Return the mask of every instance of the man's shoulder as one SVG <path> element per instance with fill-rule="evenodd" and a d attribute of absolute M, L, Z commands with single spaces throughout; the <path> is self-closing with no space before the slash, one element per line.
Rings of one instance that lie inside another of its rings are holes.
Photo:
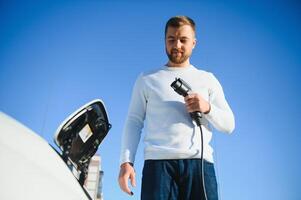
<path fill-rule="evenodd" d="M 162 66 L 161 68 L 159 67 L 157 68 L 151 69 L 143 71 L 140 72 L 136 79 L 136 82 L 139 82 L 141 84 L 145 82 L 148 82 L 148 80 L 158 76 L 157 74 L 161 71 L 159 70 L 162 70 Z"/>
<path fill-rule="evenodd" d="M 202 68 L 199 68 L 195 66 L 193 66 L 195 70 L 196 70 L 199 75 L 210 77 L 214 76 L 213 73 Z"/>
<path fill-rule="evenodd" d="M 164 69 L 162 67 L 158 67 L 156 68 L 151 69 L 141 72 L 141 74 L 140 75 L 144 77 L 152 76 L 157 74 L 158 73 Z"/>

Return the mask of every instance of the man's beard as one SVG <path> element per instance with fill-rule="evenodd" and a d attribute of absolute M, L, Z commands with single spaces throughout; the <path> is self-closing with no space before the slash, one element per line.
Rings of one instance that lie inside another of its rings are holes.
<path fill-rule="evenodd" d="M 166 53 L 168 57 L 171 62 L 177 64 L 181 64 L 185 62 L 190 56 L 189 54 L 186 54 L 182 51 L 172 50 L 170 54 L 167 50 L 166 48 Z M 176 56 L 178 55 L 173 54 L 173 52 L 180 52 L 181 54 L 181 56 Z"/>

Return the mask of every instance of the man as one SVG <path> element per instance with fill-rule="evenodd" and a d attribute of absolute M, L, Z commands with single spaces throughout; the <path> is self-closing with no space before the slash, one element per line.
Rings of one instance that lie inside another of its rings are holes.
<path fill-rule="evenodd" d="M 190 57 L 196 44 L 195 31 L 195 22 L 187 16 L 177 16 L 170 18 L 165 27 L 165 39 L 166 51 L 169 61 L 165 66 L 151 72 L 141 74 L 136 81 L 133 92 L 122 140 L 119 181 L 120 188 L 128 194 L 133 195 L 128 186 L 129 178 L 132 185 L 136 186 L 135 171 L 133 167 L 135 156 L 141 133 L 145 120 L 144 155 L 145 160 L 143 171 L 141 195 L 141 200 L 195 200 L 204 199 L 205 193 L 208 200 L 218 200 L 216 178 L 213 163 L 213 148 L 209 145 L 212 135 L 210 124 L 219 131 L 230 133 L 234 130 L 234 116 L 224 96 L 222 87 L 212 73 L 200 70 L 190 64 Z M 181 78 L 190 85 L 192 91 L 184 98 L 175 92 L 170 86 L 176 78 Z M 201 131 L 191 119 L 189 113 L 196 111 L 202 112 L 203 148 L 205 152 L 201 151 Z M 202 152 L 204 161 L 204 178 L 202 175 Z M 205 182 L 205 188 L 202 183 L 203 177 Z"/>

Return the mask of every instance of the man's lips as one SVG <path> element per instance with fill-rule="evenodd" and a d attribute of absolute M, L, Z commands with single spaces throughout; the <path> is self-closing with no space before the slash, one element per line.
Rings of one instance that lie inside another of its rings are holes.
<path fill-rule="evenodd" d="M 172 52 L 172 55 L 177 56 L 181 56 L 182 54 L 182 52 Z"/>
<path fill-rule="evenodd" d="M 173 50 L 172 53 L 183 53 L 183 51 L 175 50 Z"/>

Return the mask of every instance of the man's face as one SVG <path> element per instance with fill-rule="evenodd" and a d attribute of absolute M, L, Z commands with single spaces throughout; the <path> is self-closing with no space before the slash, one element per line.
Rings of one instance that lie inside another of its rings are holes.
<path fill-rule="evenodd" d="M 183 25 L 178 28 L 172 27 L 168 27 L 165 39 L 166 51 L 168 57 L 170 61 L 171 62 L 175 64 L 181 64 L 185 62 L 190 57 L 192 53 L 192 49 L 193 49 L 196 43 L 195 34 L 191 26 L 187 25 Z"/>

